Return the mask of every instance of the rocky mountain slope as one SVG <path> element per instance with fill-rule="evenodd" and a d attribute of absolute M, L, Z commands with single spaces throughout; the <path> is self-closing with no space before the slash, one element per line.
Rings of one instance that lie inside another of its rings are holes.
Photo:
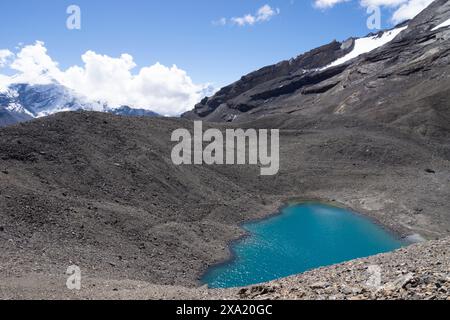
<path fill-rule="evenodd" d="M 402 275 L 414 274 L 400 289 L 396 288 L 386 297 L 401 298 L 405 287 L 414 292 L 405 298 L 442 296 L 441 288 L 448 290 L 448 284 L 442 276 L 448 268 L 448 240 L 426 243 L 384 256 L 328 268 L 254 289 L 210 292 L 200 288 L 199 277 L 210 266 L 230 257 L 228 242 L 244 234 L 240 222 L 268 216 L 287 201 L 314 199 L 334 203 L 354 209 L 402 236 L 420 235 L 429 240 L 450 237 L 450 154 L 448 112 L 448 28 L 433 29 L 450 17 L 448 1 L 437 0 L 387 44 L 364 55 L 335 66 L 324 68 L 351 53 L 357 44 L 332 44 L 322 53 L 323 48 L 314 53 L 259 71 L 206 100 L 186 117 L 218 121 L 222 123 L 204 122 L 204 128 L 280 128 L 280 173 L 275 176 L 261 176 L 258 166 L 175 166 L 171 160 L 171 133 L 178 128 L 192 129 L 193 123 L 188 119 L 126 117 L 94 112 L 64 112 L 0 129 L 0 297 L 82 297 L 148 297 L 225 297 L 260 298 L 265 296 L 277 298 L 295 297 L 333 298 L 346 291 L 345 298 L 378 297 L 360 289 L 369 262 L 379 264 L 386 269 L 386 285 Z M 86 286 L 76 295 L 65 289 L 67 266 L 80 265 Z M 335 291 L 335 280 L 342 280 L 356 287 L 356 291 L 338 286 Z M 241 104 L 249 106 L 239 110 Z"/>
<path fill-rule="evenodd" d="M 57 281 L 71 264 L 79 265 L 87 278 L 117 280 L 129 279 L 158 285 L 199 286 L 198 279 L 206 268 L 229 257 L 228 242 L 242 235 L 239 223 L 271 214 L 288 199 L 319 199 L 342 204 L 367 215 L 402 235 L 420 234 L 429 239 L 450 235 L 449 196 L 450 159 L 439 147 L 388 128 L 365 124 L 345 128 L 335 121 L 305 129 L 308 125 L 299 117 L 277 118 L 276 123 L 288 129 L 281 129 L 280 172 L 276 177 L 261 177 L 257 166 L 174 166 L 171 161 L 171 133 L 178 128 L 192 128 L 192 122 L 177 119 L 120 117 L 103 113 L 63 113 L 0 129 L 0 286 L 15 280 L 19 289 L 26 277 L 51 279 L 48 290 L 65 284 Z M 247 125 L 266 127 L 269 123 L 254 122 Z"/>
<path fill-rule="evenodd" d="M 335 42 L 307 53 L 292 60 L 267 67 L 243 77 L 241 80 L 221 90 L 214 96 L 204 100 L 196 106 L 195 110 L 184 115 L 186 118 L 222 122 L 230 121 L 243 122 L 278 114 L 287 114 L 313 118 L 324 116 L 349 116 L 384 124 L 424 136 L 447 141 L 450 137 L 450 110 L 448 101 L 450 82 L 450 27 L 442 23 L 450 19 L 450 1 L 438 0 L 415 18 L 395 28 L 402 30 L 395 38 L 378 48 L 347 61 L 341 58 L 353 50 L 358 40 L 349 40 L 343 43 Z M 384 32 L 377 37 L 383 37 Z"/>

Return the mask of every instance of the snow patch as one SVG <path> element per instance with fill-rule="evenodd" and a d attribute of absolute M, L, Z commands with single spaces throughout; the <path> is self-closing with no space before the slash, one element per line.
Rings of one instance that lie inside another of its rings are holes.
<path fill-rule="evenodd" d="M 362 38 L 355 40 L 354 48 L 351 52 L 328 65 L 320 70 L 324 70 L 336 66 L 340 65 L 357 57 L 361 55 L 372 51 L 390 42 L 398 35 L 408 27 L 406 26 L 387 31 L 380 35 Z"/>
<path fill-rule="evenodd" d="M 450 26 L 450 19 L 447 20 L 439 25 L 432 29 L 432 31 L 435 31 L 441 28 L 447 27 Z"/>
<path fill-rule="evenodd" d="M 27 115 L 32 118 L 35 118 L 35 115 L 34 115 L 20 104 L 16 102 L 11 102 L 6 106 L 6 110 L 7 110 L 10 112 L 19 114 L 23 114 Z"/>

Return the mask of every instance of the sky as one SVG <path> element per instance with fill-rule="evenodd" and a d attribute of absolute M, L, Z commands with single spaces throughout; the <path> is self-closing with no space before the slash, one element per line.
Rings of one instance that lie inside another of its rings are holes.
<path fill-rule="evenodd" d="M 381 28 L 391 28 L 397 23 L 412 17 L 429 4 L 432 0 L 196 0 L 126 0 L 0 0 L 0 87 L 10 83 L 13 76 L 16 81 L 41 83 L 51 78 L 91 98 L 116 103 L 156 109 L 166 114 L 177 114 L 191 107 L 203 96 L 237 80 L 246 73 L 295 56 L 336 39 L 341 41 L 353 36 L 362 36 L 375 31 L 367 28 L 368 6 L 378 5 L 381 11 Z M 80 11 L 80 29 L 68 29 L 66 20 L 73 18 L 74 11 L 66 12 L 70 5 L 76 5 Z"/>

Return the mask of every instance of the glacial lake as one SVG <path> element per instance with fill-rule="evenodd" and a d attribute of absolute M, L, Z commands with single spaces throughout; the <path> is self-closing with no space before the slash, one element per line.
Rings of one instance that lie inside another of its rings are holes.
<path fill-rule="evenodd" d="M 395 250 L 407 244 L 370 220 L 348 210 L 321 204 L 308 203 L 284 208 L 280 214 L 265 220 L 249 223 L 242 226 L 250 235 L 232 244 L 231 249 L 234 257 L 229 262 L 210 268 L 202 278 L 202 282 L 212 288 L 225 288 L 245 286 L 269 281 L 301 273 L 317 268 Z"/>

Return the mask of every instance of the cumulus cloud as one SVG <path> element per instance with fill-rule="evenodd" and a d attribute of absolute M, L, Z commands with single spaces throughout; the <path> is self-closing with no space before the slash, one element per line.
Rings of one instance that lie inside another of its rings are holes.
<path fill-rule="evenodd" d="M 13 53 L 11 51 L 7 50 L 0 50 L 0 68 L 4 67 L 7 63 L 8 59 L 12 57 L 13 55 Z"/>
<path fill-rule="evenodd" d="M 273 16 L 277 15 L 280 13 L 280 9 L 278 8 L 274 9 L 269 6 L 270 5 L 265 5 L 259 9 L 256 15 L 256 20 L 259 21 L 266 21 L 270 20 Z"/>
<path fill-rule="evenodd" d="M 247 26 L 252 26 L 257 23 L 261 23 L 266 22 L 272 19 L 272 18 L 280 13 L 280 8 L 273 8 L 267 4 L 258 9 L 255 14 L 248 14 L 241 16 L 228 19 L 224 17 L 220 19 L 213 21 L 213 25 L 218 26 L 224 26 L 228 24 L 242 26 L 240 27 Z"/>
<path fill-rule="evenodd" d="M 119 57 L 113 57 L 99 54 L 93 51 L 88 51 L 81 57 L 83 65 L 76 65 L 62 71 L 57 62 L 52 59 L 48 53 L 44 43 L 39 41 L 34 44 L 25 46 L 15 55 L 5 50 L 0 51 L 6 66 L 16 73 L 10 76 L 0 74 L 0 85 L 4 86 L 14 83 L 47 84 L 57 82 L 92 100 L 107 103 L 111 106 L 120 106 L 124 105 L 151 110 L 161 114 L 174 116 L 191 109 L 211 88 L 208 84 L 195 84 L 185 71 L 175 65 L 168 67 L 159 63 L 141 68 L 135 72 L 132 71 L 137 67 L 131 55 L 123 54 Z"/>
<path fill-rule="evenodd" d="M 359 0 L 360 4 L 364 7 L 376 6 L 381 7 L 385 7 L 394 10 L 391 20 L 394 23 L 399 23 L 406 20 L 414 18 L 418 14 L 435 0 Z M 322 9 L 331 8 L 340 3 L 351 1 L 352 0 L 315 0 L 314 2 L 315 6 Z"/>
<path fill-rule="evenodd" d="M 434 0 L 411 0 L 401 5 L 394 13 L 392 18 L 393 22 L 398 23 L 412 18 L 422 11 L 431 4 Z"/>
<path fill-rule="evenodd" d="M 351 0 L 315 0 L 315 6 L 318 8 L 322 8 L 322 9 L 334 7 L 335 5 L 343 2 L 347 2 Z"/>

